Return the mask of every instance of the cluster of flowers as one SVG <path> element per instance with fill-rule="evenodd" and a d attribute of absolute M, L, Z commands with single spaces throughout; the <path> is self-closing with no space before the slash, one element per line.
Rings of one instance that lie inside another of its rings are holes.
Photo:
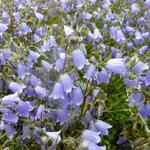
<path fill-rule="evenodd" d="M 79 0 L 53 0 L 45 2 L 41 1 L 37 2 L 28 0 L 14 0 L 7 9 L 6 3 L 1 3 L 0 11 L 2 12 L 0 23 L 0 90 L 1 106 L 0 111 L 2 115 L 0 125 L 0 131 L 7 133 L 8 138 L 12 139 L 18 136 L 20 141 L 25 145 L 33 138 L 44 150 L 48 146 L 49 149 L 56 149 L 58 143 L 63 141 L 64 132 L 70 133 L 74 130 L 79 131 L 79 135 L 82 140 L 82 146 L 90 150 L 105 150 L 106 146 L 100 146 L 100 141 L 102 136 L 108 135 L 108 131 L 112 126 L 100 120 L 96 115 L 95 108 L 100 100 L 99 95 L 101 89 L 99 85 L 103 83 L 107 84 L 112 75 L 119 74 L 123 78 L 127 88 L 131 93 L 129 96 L 129 105 L 137 105 L 140 115 L 146 119 L 150 114 L 150 104 L 145 103 L 144 96 L 141 92 L 142 88 L 149 87 L 150 81 L 149 59 L 145 56 L 150 48 L 150 34 L 149 30 L 150 20 L 150 0 L 143 1 L 125 0 L 120 5 L 120 0 L 89 0 L 85 1 Z M 83 126 L 82 130 L 77 127 L 71 128 L 76 122 L 78 126 Z M 49 146 L 49 139 L 51 143 Z"/>

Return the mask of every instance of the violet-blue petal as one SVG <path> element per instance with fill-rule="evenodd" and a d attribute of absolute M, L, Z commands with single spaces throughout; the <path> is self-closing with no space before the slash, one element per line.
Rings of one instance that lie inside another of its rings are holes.
<path fill-rule="evenodd" d="M 84 131 L 82 135 L 82 138 L 85 140 L 87 140 L 93 143 L 98 144 L 101 140 L 100 135 L 99 137 L 99 133 L 97 133 L 97 132 L 87 129 L 85 130 Z"/>
<path fill-rule="evenodd" d="M 59 122 L 62 126 L 65 122 L 66 124 L 69 120 L 68 110 L 66 109 L 61 109 L 57 110 L 57 122 Z"/>
<path fill-rule="evenodd" d="M 90 65 L 89 65 L 85 74 L 84 77 L 85 78 L 89 80 L 93 79 L 95 77 L 96 67 L 92 64 Z"/>
<path fill-rule="evenodd" d="M 105 83 L 109 83 L 109 80 L 110 76 L 108 72 L 106 71 L 108 70 L 103 70 L 99 72 L 96 72 L 96 80 L 98 84 Z"/>
<path fill-rule="evenodd" d="M 10 23 L 10 17 L 8 13 L 7 12 L 3 12 L 2 15 L 2 19 L 5 24 L 9 25 Z"/>
<path fill-rule="evenodd" d="M 7 124 L 5 124 L 5 130 L 7 134 L 8 138 L 12 139 L 16 133 L 16 132 L 15 128 L 11 125 Z"/>
<path fill-rule="evenodd" d="M 139 54 L 143 55 L 149 48 L 147 45 L 142 46 L 139 50 Z"/>
<path fill-rule="evenodd" d="M 1 119 L 0 126 L 0 131 L 3 131 L 5 128 L 4 120 L 3 122 Z"/>
<path fill-rule="evenodd" d="M 53 68 L 52 64 L 51 64 L 46 61 L 42 60 L 42 64 L 43 68 L 47 71 L 49 71 Z"/>
<path fill-rule="evenodd" d="M 147 86 L 150 85 L 150 70 L 148 70 L 145 77 L 146 84 Z"/>
<path fill-rule="evenodd" d="M 4 33 L 8 28 L 7 25 L 0 23 L 0 34 Z"/>
<path fill-rule="evenodd" d="M 9 89 L 10 87 L 11 91 L 15 93 L 16 92 L 21 93 L 23 88 L 24 87 L 20 84 L 16 82 L 12 82 L 9 84 Z"/>
<path fill-rule="evenodd" d="M 61 71 L 64 67 L 65 61 L 65 56 L 66 58 L 65 53 L 60 53 L 59 55 L 59 59 L 56 60 L 56 63 L 55 68 L 57 71 Z"/>
<path fill-rule="evenodd" d="M 150 104 L 148 104 L 144 105 L 144 106 L 140 108 L 140 112 L 141 116 L 145 119 L 147 119 L 150 114 Z"/>
<path fill-rule="evenodd" d="M 68 93 L 70 93 L 73 87 L 73 81 L 70 76 L 66 73 L 66 74 L 61 75 L 60 80 L 61 83 L 63 87 L 65 92 Z"/>
<path fill-rule="evenodd" d="M 25 102 L 23 101 L 21 102 L 20 102 L 16 108 L 16 109 L 20 116 L 25 117 L 29 117 L 29 113 L 32 109 L 32 107 L 30 103 L 29 102 Z"/>
<path fill-rule="evenodd" d="M 148 64 L 146 63 L 144 63 L 140 61 L 138 61 L 132 69 L 136 74 L 140 74 L 145 70 L 149 68 Z"/>
<path fill-rule="evenodd" d="M 2 117 L 2 121 L 3 120 L 7 122 L 16 123 L 18 122 L 18 118 L 17 114 L 16 114 L 11 111 L 4 113 Z"/>
<path fill-rule="evenodd" d="M 77 88 L 73 88 L 71 95 L 73 103 L 75 103 L 77 105 L 81 105 L 83 101 L 83 95 L 82 91 L 78 86 Z"/>
<path fill-rule="evenodd" d="M 64 91 L 63 87 L 61 83 L 56 83 L 53 89 L 52 93 L 52 97 L 55 99 L 63 98 L 61 99 L 63 99 L 65 94 Z"/>
<path fill-rule="evenodd" d="M 20 102 L 21 101 L 20 98 L 19 98 L 17 93 L 12 94 L 8 95 L 7 95 L 2 98 L 2 101 L 5 101 L 3 102 L 7 101 Z"/>
<path fill-rule="evenodd" d="M 61 136 L 60 135 L 61 131 L 56 131 L 58 132 L 46 132 L 46 134 L 51 140 L 52 138 L 52 141 L 53 145 L 58 144 L 61 140 Z"/>
<path fill-rule="evenodd" d="M 45 110 L 45 106 L 44 105 L 40 105 L 38 108 L 37 113 L 36 111 L 35 119 L 40 118 L 41 118 L 42 111 L 43 113 Z"/>
<path fill-rule="evenodd" d="M 137 84 L 137 80 L 131 80 L 127 78 L 126 77 L 124 81 L 126 85 L 129 89 L 130 88 L 137 87 L 138 83 Z"/>
<path fill-rule="evenodd" d="M 30 32 L 31 32 L 31 28 L 24 22 L 21 24 L 21 28 L 24 34 L 26 34 Z"/>
<path fill-rule="evenodd" d="M 125 75 L 127 70 L 126 67 L 125 59 L 123 58 L 116 58 L 108 60 L 107 64 L 106 65 L 106 69 L 111 72 L 113 73 L 117 73 L 124 76 Z"/>
<path fill-rule="evenodd" d="M 87 64 L 87 61 L 82 51 L 78 50 L 75 50 L 72 54 L 73 62 L 76 67 L 80 70 L 84 67 L 85 64 Z"/>
<path fill-rule="evenodd" d="M 64 31 L 67 37 L 70 37 L 74 35 L 74 31 L 71 27 L 64 25 Z"/>
<path fill-rule="evenodd" d="M 34 33 L 33 38 L 36 44 L 37 43 L 42 39 L 36 34 L 35 35 Z"/>
<path fill-rule="evenodd" d="M 13 15 L 16 22 L 19 22 L 21 18 L 20 13 L 21 12 L 13 12 Z"/>
<path fill-rule="evenodd" d="M 129 105 L 132 106 L 135 104 L 137 104 L 138 107 L 141 107 L 143 103 L 144 99 L 145 99 L 143 94 L 139 92 L 136 92 L 132 93 L 129 97 Z"/>
<path fill-rule="evenodd" d="M 47 90 L 45 88 L 38 86 L 36 86 L 35 89 L 36 94 L 40 97 L 45 97 L 47 94 Z"/>
<path fill-rule="evenodd" d="M 104 135 L 108 135 L 108 129 L 112 128 L 112 126 L 105 122 L 100 120 L 97 120 L 95 123 L 96 130 L 97 129 L 100 133 L 100 134 Z"/>
<path fill-rule="evenodd" d="M 26 69 L 25 65 L 21 64 L 18 65 L 17 73 L 19 77 L 24 77 L 26 74 Z"/>
<path fill-rule="evenodd" d="M 43 14 L 42 14 L 38 12 L 35 13 L 36 18 L 40 21 L 42 21 L 44 18 Z"/>

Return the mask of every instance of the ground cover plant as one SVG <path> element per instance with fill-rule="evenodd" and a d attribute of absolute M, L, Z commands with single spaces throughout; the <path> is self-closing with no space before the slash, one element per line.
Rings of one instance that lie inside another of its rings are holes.
<path fill-rule="evenodd" d="M 150 148 L 150 57 L 150 0 L 10 0 L 0 0 L 0 148 L 3 150 L 30 150 L 34 149 L 39 150 L 123 150 L 145 150 Z"/>

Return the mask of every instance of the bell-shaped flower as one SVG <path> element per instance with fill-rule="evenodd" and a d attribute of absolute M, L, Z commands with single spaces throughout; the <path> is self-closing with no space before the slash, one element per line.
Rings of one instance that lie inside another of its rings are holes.
<path fill-rule="evenodd" d="M 71 95 L 72 102 L 76 104 L 77 105 L 81 105 L 83 101 L 84 96 L 83 95 L 82 91 L 78 86 L 77 88 L 73 88 Z"/>
<path fill-rule="evenodd" d="M 21 18 L 20 13 L 21 12 L 13 12 L 13 15 L 16 22 L 19 22 Z"/>
<path fill-rule="evenodd" d="M 137 84 L 137 80 L 131 80 L 127 78 L 126 77 L 124 81 L 127 87 L 129 88 L 133 87 L 131 88 L 136 87 L 137 87 L 138 83 Z"/>
<path fill-rule="evenodd" d="M 32 31 L 30 27 L 24 22 L 21 24 L 21 29 L 24 34 L 26 34 Z"/>
<path fill-rule="evenodd" d="M 64 25 L 64 31 L 67 37 L 69 38 L 73 36 L 75 32 L 74 31 L 71 27 Z"/>
<path fill-rule="evenodd" d="M 150 0 L 146 0 L 145 3 L 146 6 L 150 7 Z"/>
<path fill-rule="evenodd" d="M 88 63 L 82 51 L 78 50 L 75 50 L 72 54 L 73 62 L 76 67 L 80 70 L 84 67 L 84 65 Z"/>
<path fill-rule="evenodd" d="M 37 34 L 34 34 L 33 37 L 34 42 L 37 43 L 42 40 L 41 39 Z"/>
<path fill-rule="evenodd" d="M 95 77 L 96 67 L 92 64 L 90 65 L 89 65 L 85 74 L 84 77 L 85 78 L 89 80 L 93 79 Z"/>
<path fill-rule="evenodd" d="M 25 102 L 23 101 L 19 103 L 16 107 L 16 109 L 19 115 L 23 117 L 29 117 L 29 113 L 33 108 L 29 102 Z"/>
<path fill-rule="evenodd" d="M 68 93 L 70 93 L 73 87 L 73 81 L 70 76 L 66 73 L 67 74 L 61 75 L 60 80 L 61 83 L 63 87 L 65 92 Z"/>
<path fill-rule="evenodd" d="M 136 92 L 132 93 L 129 97 L 129 105 L 132 106 L 135 104 L 139 107 L 141 107 L 144 101 L 144 99 L 145 99 L 143 94 L 139 92 Z"/>
<path fill-rule="evenodd" d="M 57 112 L 57 122 L 59 122 L 62 126 L 65 122 L 66 124 L 69 120 L 68 110 L 66 109 L 58 109 Z"/>
<path fill-rule="evenodd" d="M 134 3 L 131 5 L 131 11 L 132 13 L 136 13 L 136 14 L 140 12 L 140 8 L 139 8 L 138 4 Z"/>
<path fill-rule="evenodd" d="M 149 67 L 147 63 L 143 63 L 142 61 L 138 61 L 132 69 L 135 74 L 141 74 L 143 71 L 148 69 Z"/>
<path fill-rule="evenodd" d="M 5 125 L 4 121 L 1 121 L 0 124 L 0 131 L 3 131 L 5 129 Z"/>
<path fill-rule="evenodd" d="M 96 78 L 97 84 L 105 83 L 109 83 L 109 80 L 110 76 L 108 72 L 106 71 L 108 70 L 103 70 L 99 72 L 96 72 Z"/>
<path fill-rule="evenodd" d="M 45 88 L 38 86 L 36 86 L 35 89 L 36 94 L 41 98 L 46 96 L 47 94 L 47 90 Z"/>
<path fill-rule="evenodd" d="M 8 13 L 7 12 L 3 12 L 2 15 L 2 19 L 5 24 L 9 25 L 10 23 L 10 17 Z"/>
<path fill-rule="evenodd" d="M 35 119 L 41 118 L 42 114 L 45 110 L 45 106 L 44 105 L 40 105 L 38 108 L 37 113 L 36 111 Z"/>
<path fill-rule="evenodd" d="M 20 102 L 21 100 L 18 96 L 18 94 L 16 93 L 8 95 L 7 95 L 2 98 L 2 102 L 10 101 L 15 102 Z"/>
<path fill-rule="evenodd" d="M 127 71 L 126 66 L 125 59 L 123 58 L 116 58 L 108 60 L 107 64 L 106 65 L 106 69 L 111 72 L 113 73 L 117 73 L 124 76 L 126 73 L 126 69 Z"/>
<path fill-rule="evenodd" d="M 50 71 L 53 67 L 51 64 L 46 61 L 42 60 L 42 62 L 41 62 L 43 67 L 46 71 Z"/>
<path fill-rule="evenodd" d="M 108 135 L 108 129 L 112 128 L 112 126 L 105 122 L 100 120 L 97 120 L 95 123 L 96 130 L 97 129 L 100 133 L 100 134 L 104 135 Z"/>
<path fill-rule="evenodd" d="M 9 139 L 12 139 L 16 133 L 17 133 L 15 129 L 12 125 L 8 124 L 5 124 L 5 130 L 7 135 Z"/>
<path fill-rule="evenodd" d="M 52 145 L 54 145 L 58 144 L 61 140 L 61 136 L 60 135 L 61 131 L 57 131 L 59 132 L 46 132 L 46 134 L 51 140 L 52 138 Z"/>
<path fill-rule="evenodd" d="M 65 60 L 65 53 L 61 53 L 60 52 L 59 57 L 56 61 L 55 69 L 58 71 L 60 71 L 64 68 Z"/>
<path fill-rule="evenodd" d="M 150 47 L 146 45 L 142 46 L 139 50 L 139 54 L 143 55 Z"/>
<path fill-rule="evenodd" d="M 8 29 L 7 25 L 0 23 L 0 35 L 1 35 Z"/>
<path fill-rule="evenodd" d="M 18 121 L 18 117 L 17 114 L 12 112 L 13 111 L 7 111 L 3 113 L 2 120 L 8 122 L 15 123 L 15 125 Z"/>
<path fill-rule="evenodd" d="M 89 129 L 88 129 L 84 130 L 84 131 L 82 135 L 83 140 L 85 140 L 83 143 L 86 141 L 90 141 L 92 143 L 98 144 L 101 140 L 101 139 L 98 132 L 93 131 Z"/>
<path fill-rule="evenodd" d="M 149 86 L 150 84 L 150 70 L 148 70 L 145 77 L 146 85 Z"/>
<path fill-rule="evenodd" d="M 144 119 L 147 119 L 150 114 L 150 104 L 147 104 L 145 105 L 140 108 L 140 112 L 139 112 Z"/>
<path fill-rule="evenodd" d="M 57 82 L 54 87 L 52 93 L 52 95 L 51 96 L 55 99 L 59 99 L 59 98 L 63 99 L 65 94 L 64 91 L 62 84 Z"/>
<path fill-rule="evenodd" d="M 36 11 L 35 15 L 38 20 L 41 21 L 45 18 L 44 17 L 41 13 L 37 12 Z"/>
<path fill-rule="evenodd" d="M 23 88 L 24 87 L 20 84 L 16 82 L 12 82 L 9 84 L 9 89 L 10 87 L 11 91 L 15 93 L 16 92 L 21 93 Z"/>

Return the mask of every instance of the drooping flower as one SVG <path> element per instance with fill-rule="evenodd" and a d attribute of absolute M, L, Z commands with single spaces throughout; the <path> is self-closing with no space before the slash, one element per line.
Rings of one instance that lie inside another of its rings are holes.
<path fill-rule="evenodd" d="M 23 88 L 24 87 L 20 84 L 16 82 L 11 82 L 9 85 L 9 86 L 11 90 L 11 91 L 15 93 L 16 92 L 21 93 Z"/>
<path fill-rule="evenodd" d="M 24 101 L 20 102 L 17 106 L 16 109 L 19 115 L 23 117 L 29 117 L 29 113 L 32 109 L 32 107 L 30 103 L 29 102 L 25 102 Z"/>
<path fill-rule="evenodd" d="M 2 19 L 5 24 L 9 25 L 10 23 L 10 17 L 8 13 L 7 12 L 3 12 L 2 15 Z"/>
<path fill-rule="evenodd" d="M 143 55 L 149 48 L 147 45 L 142 46 L 139 50 L 139 54 Z"/>
<path fill-rule="evenodd" d="M 150 104 L 148 104 L 144 105 L 144 106 L 140 108 L 140 112 L 141 116 L 145 119 L 147 119 L 150 114 Z"/>
<path fill-rule="evenodd" d="M 41 21 L 45 18 L 44 17 L 41 13 L 37 12 L 36 11 L 35 15 L 38 20 Z"/>
<path fill-rule="evenodd" d="M 136 92 L 132 93 L 129 97 L 129 105 L 132 106 L 135 104 L 139 107 L 141 107 L 143 103 L 144 99 L 144 95 L 142 93 L 138 92 Z"/>
<path fill-rule="evenodd" d="M 16 22 L 19 22 L 21 18 L 20 13 L 21 12 L 13 12 L 13 15 Z"/>
<path fill-rule="evenodd" d="M 65 61 L 65 57 L 66 57 L 65 53 L 59 53 L 59 59 L 56 60 L 56 63 L 55 68 L 57 71 L 61 71 L 64 67 Z"/>
<path fill-rule="evenodd" d="M 89 65 L 85 74 L 84 77 L 85 78 L 89 80 L 90 80 L 95 77 L 96 67 L 92 64 L 90 65 Z"/>
<path fill-rule="evenodd" d="M 149 67 L 147 63 L 143 63 L 142 61 L 138 61 L 132 69 L 136 74 L 141 74 L 142 72 L 143 71 L 148 69 Z"/>
<path fill-rule="evenodd" d="M 24 21 L 21 25 L 22 32 L 25 34 L 29 33 L 30 31 L 31 33 L 31 29 Z"/>
<path fill-rule="evenodd" d="M 147 86 L 150 85 L 150 70 L 148 70 L 145 77 L 146 84 Z"/>
<path fill-rule="evenodd" d="M 37 113 L 36 111 L 35 119 L 41 118 L 42 115 L 41 115 L 45 110 L 45 106 L 44 105 L 40 105 L 38 108 Z"/>
<path fill-rule="evenodd" d="M 125 75 L 127 70 L 126 67 L 125 59 L 123 58 L 116 58 L 108 60 L 107 64 L 106 65 L 106 69 L 111 72 L 113 73 L 117 73 L 124 76 Z"/>
<path fill-rule="evenodd" d="M 0 34 L 4 33 L 8 28 L 7 25 L 0 23 Z"/>
<path fill-rule="evenodd" d="M 100 133 L 100 134 L 104 135 L 108 135 L 108 129 L 112 128 L 112 126 L 105 122 L 100 120 L 97 120 L 95 123 L 96 130 L 97 129 Z"/>
<path fill-rule="evenodd" d="M 73 62 L 76 67 L 80 70 L 84 67 L 84 65 L 88 63 L 82 51 L 78 50 L 75 50 L 72 54 Z"/>
<path fill-rule="evenodd" d="M 82 91 L 78 86 L 77 88 L 73 88 L 71 95 L 72 99 L 72 102 L 76 104 L 77 105 L 81 105 L 83 101 L 83 95 Z"/>
<path fill-rule="evenodd" d="M 65 75 L 61 75 L 60 80 L 61 83 L 63 87 L 65 92 L 68 93 L 70 93 L 73 87 L 73 81 L 69 75 L 67 74 L 63 74 Z"/>
<path fill-rule="evenodd" d="M 7 121 L 5 122 L 17 123 L 19 118 L 18 118 L 17 114 L 12 112 L 13 111 L 7 111 L 3 113 L 2 120 Z"/>
<path fill-rule="evenodd" d="M 68 110 L 66 108 L 64 109 L 58 109 L 57 112 L 57 122 L 59 122 L 62 126 L 65 122 L 66 124 L 69 120 Z"/>
<path fill-rule="evenodd" d="M 52 138 L 52 145 L 54 145 L 58 144 L 61 140 L 61 136 L 60 135 L 61 131 L 57 131 L 59 132 L 46 132 L 46 136 L 47 134 L 49 138 Z"/>
<path fill-rule="evenodd" d="M 103 70 L 99 72 L 96 72 L 96 80 L 98 84 L 105 83 L 109 83 L 109 80 L 110 76 L 108 72 L 106 71 L 108 70 Z"/>
<path fill-rule="evenodd" d="M 5 124 L 5 130 L 7 134 L 8 138 L 12 139 L 16 133 L 17 133 L 15 129 L 12 125 L 8 124 Z"/>
<path fill-rule="evenodd" d="M 61 99 L 63 99 L 65 94 L 64 91 L 63 87 L 61 83 L 56 83 L 53 89 L 52 93 L 52 97 L 55 99 L 63 98 Z"/>
<path fill-rule="evenodd" d="M 64 25 L 64 31 L 67 37 L 69 38 L 73 36 L 75 32 L 74 31 L 71 27 Z"/>

